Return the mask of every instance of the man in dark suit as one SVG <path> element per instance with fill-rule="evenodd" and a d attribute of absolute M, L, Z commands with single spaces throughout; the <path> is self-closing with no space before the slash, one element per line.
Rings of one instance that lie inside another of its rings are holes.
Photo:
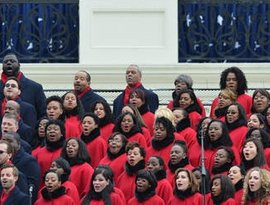
<path fill-rule="evenodd" d="M 146 100 L 147 100 L 149 107 L 150 111 L 153 113 L 156 111 L 159 105 L 159 100 L 157 94 L 152 91 L 145 88 L 144 87 L 141 82 L 142 74 L 141 70 L 139 69 L 138 65 L 132 64 L 130 65 L 129 65 L 126 71 L 126 81 L 127 85 L 125 89 L 121 94 L 117 96 L 113 103 L 113 112 L 115 117 L 118 117 L 121 113 L 121 111 L 124 106 L 124 105 L 128 104 L 128 100 L 129 96 L 131 90 L 134 89 L 138 88 L 144 91 Z"/>
<path fill-rule="evenodd" d="M 18 180 L 18 176 L 19 172 L 17 168 L 13 165 L 6 165 L 2 167 L 1 172 L 1 182 L 3 189 L 1 193 L 0 202 L 0 204 L 7 205 L 26 205 L 30 204 L 29 196 L 20 191 L 20 190 L 16 185 L 16 181 Z"/>
<path fill-rule="evenodd" d="M 4 57 L 2 67 L 2 71 L 0 85 L 0 98 L 2 99 L 4 98 L 3 89 L 8 77 L 15 77 L 20 81 L 21 87 L 21 92 L 20 96 L 22 100 L 29 103 L 33 105 L 37 113 L 37 119 L 38 119 L 43 116 L 46 115 L 46 97 L 44 93 L 42 85 L 25 77 L 23 73 L 20 70 L 20 65 L 19 61 L 17 57 L 14 53 L 9 53 Z"/>
<path fill-rule="evenodd" d="M 32 201 L 34 202 L 37 198 L 39 186 L 39 184 L 41 177 L 41 172 L 40 167 L 36 159 L 31 155 L 24 151 L 20 144 L 20 137 L 17 133 L 13 132 L 8 132 L 10 133 L 4 133 L 2 137 L 2 140 L 7 141 L 12 147 L 14 152 L 13 156 L 11 160 L 12 162 L 18 169 L 20 171 L 26 176 L 29 189 L 31 186 L 32 188 Z"/>
<path fill-rule="evenodd" d="M 4 93 L 5 99 L 2 101 L 1 106 L 2 109 L 0 110 L 3 112 L 3 111 L 5 108 L 6 104 L 9 100 L 13 100 L 17 102 L 20 106 L 20 116 L 24 122 L 26 124 L 34 129 L 36 125 L 37 120 L 36 115 L 37 117 L 36 111 L 33 105 L 24 101 L 20 98 L 21 90 L 21 86 L 19 81 L 14 77 L 9 77 L 6 82 L 4 88 Z M 2 116 L 4 115 L 4 113 L 2 113 Z"/>
<path fill-rule="evenodd" d="M 89 73 L 84 70 L 80 70 L 75 74 L 74 81 L 74 91 L 80 100 L 84 108 L 85 113 L 86 112 L 90 112 L 90 110 L 91 104 L 98 100 L 102 100 L 106 101 L 104 98 L 94 92 L 92 88 L 90 87 L 91 83 L 91 77 Z"/>

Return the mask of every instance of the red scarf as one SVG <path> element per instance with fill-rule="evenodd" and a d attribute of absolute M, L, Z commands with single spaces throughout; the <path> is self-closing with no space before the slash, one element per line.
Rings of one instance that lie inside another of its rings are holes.
<path fill-rule="evenodd" d="M 91 87 L 90 86 L 86 87 L 83 91 L 83 93 L 82 91 L 79 95 L 78 92 L 74 91 L 77 95 L 79 99 L 85 95 L 90 89 L 91 91 Z"/>
<path fill-rule="evenodd" d="M 129 97 L 131 90 L 135 89 L 141 86 L 142 84 L 143 83 L 139 82 L 135 84 L 133 88 L 132 86 L 132 88 L 127 85 L 124 91 L 124 105 L 127 105 L 129 102 Z"/>
<path fill-rule="evenodd" d="M 1 77 L 1 81 L 5 84 L 8 78 L 8 76 L 2 72 Z M 20 81 L 21 78 L 23 74 L 21 74 L 23 73 L 19 71 L 19 72 L 16 78 Z"/>
<path fill-rule="evenodd" d="M 1 108 L 1 116 L 4 116 L 4 111 L 6 104 L 7 103 L 6 98 L 2 101 Z"/>

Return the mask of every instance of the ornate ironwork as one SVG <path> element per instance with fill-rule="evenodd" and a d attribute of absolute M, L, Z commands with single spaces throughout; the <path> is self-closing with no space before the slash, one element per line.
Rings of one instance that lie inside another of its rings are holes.
<path fill-rule="evenodd" d="M 270 1 L 239 0 L 238 1 L 210 0 L 198 1 L 178 0 L 178 8 L 179 62 L 270 62 Z"/>
<path fill-rule="evenodd" d="M 12 3 L 3 4 L 1 0 L 0 9 L 0 34 L 1 38 L 0 45 L 0 56 L 2 59 L 4 55 L 9 52 L 13 52 L 17 54 L 21 62 L 26 63 L 55 63 L 78 63 L 79 27 L 79 16 L 78 12 L 79 4 L 78 0 L 46 1 L 7 1 Z"/>

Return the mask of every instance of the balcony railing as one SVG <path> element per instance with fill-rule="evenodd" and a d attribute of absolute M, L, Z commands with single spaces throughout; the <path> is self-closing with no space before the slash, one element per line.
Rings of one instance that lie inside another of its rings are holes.
<path fill-rule="evenodd" d="M 1 23 L 0 28 L 0 34 L 1 38 L 0 43 L 0 56 L 2 59 L 4 55 L 9 52 L 13 52 L 17 54 L 21 62 L 26 63 L 78 63 L 79 61 L 78 51 L 79 39 L 79 0 L 34 0 L 30 1 L 14 0 L 8 0 L 6 1 L 0 0 L 0 19 Z"/>
<path fill-rule="evenodd" d="M 178 0 L 178 33 L 179 37 L 178 41 L 179 47 L 179 62 L 270 62 L 270 0 L 182 0 Z"/>

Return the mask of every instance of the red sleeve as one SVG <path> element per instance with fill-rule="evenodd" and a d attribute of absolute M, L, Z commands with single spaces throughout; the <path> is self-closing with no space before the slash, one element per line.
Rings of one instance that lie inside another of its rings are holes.
<path fill-rule="evenodd" d="M 214 112 L 216 107 L 218 103 L 218 97 L 216 97 L 212 102 L 211 106 L 210 115 L 209 115 L 212 119 L 214 116 Z"/>

